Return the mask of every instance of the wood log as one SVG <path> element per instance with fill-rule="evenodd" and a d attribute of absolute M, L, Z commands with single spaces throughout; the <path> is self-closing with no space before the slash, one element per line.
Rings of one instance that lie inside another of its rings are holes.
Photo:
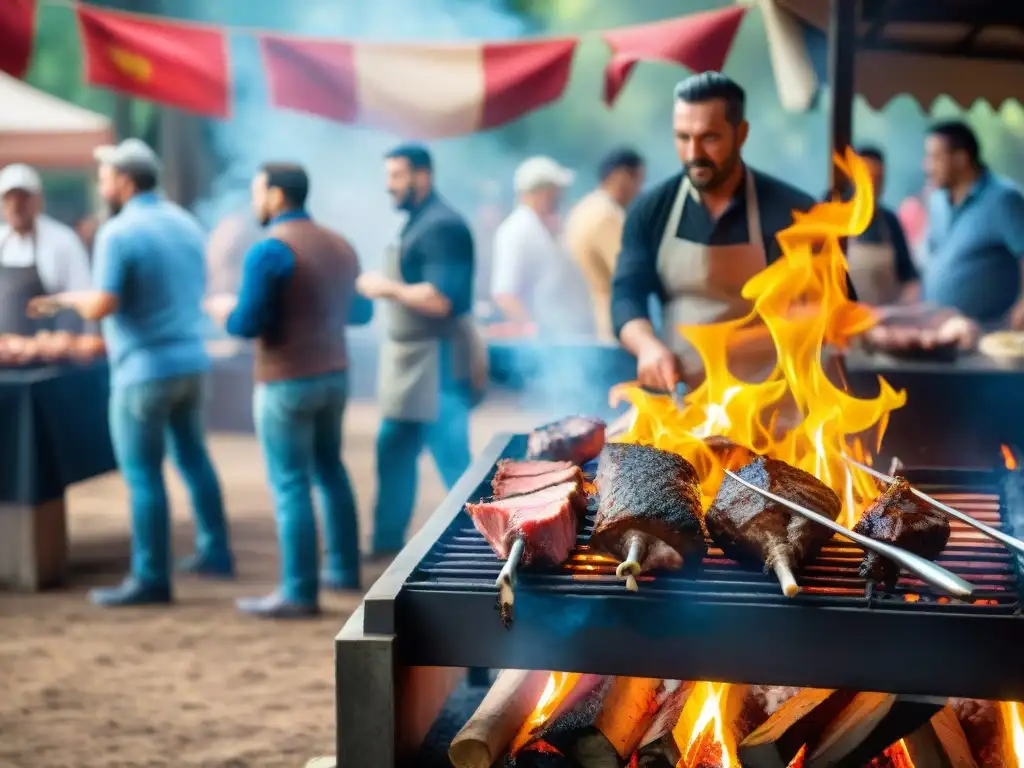
<path fill-rule="evenodd" d="M 739 759 L 745 768 L 787 768 L 800 750 L 806 744 L 814 744 L 827 727 L 854 698 L 855 692 L 805 688 L 785 702 L 758 728 L 743 740 L 737 749 Z"/>
<path fill-rule="evenodd" d="M 1004 726 L 1000 703 L 982 700 L 953 698 L 948 702 L 957 717 L 973 755 L 979 764 L 985 768 L 1017 768 L 1017 761 L 1012 750 L 1012 744 L 1006 743 L 1007 730 Z M 1012 758 L 1007 762 L 1006 756 L 1007 751 Z"/>
<path fill-rule="evenodd" d="M 599 714 L 605 697 L 614 679 L 610 676 L 583 674 L 556 705 L 547 719 L 533 727 L 528 737 L 523 743 L 524 747 L 539 741 L 546 742 L 563 754 L 568 755 L 574 743 L 585 730 L 593 728 Z"/>
<path fill-rule="evenodd" d="M 519 729 L 536 707 L 550 675 L 544 671 L 503 670 L 498 676 L 480 705 L 451 743 L 448 754 L 454 768 L 490 768 L 509 745 Z"/>
<path fill-rule="evenodd" d="M 708 697 L 691 695 L 684 708 L 674 732 L 683 753 L 685 766 L 718 766 L 723 760 L 723 755 L 727 754 L 732 758 L 736 757 L 738 743 L 741 739 L 744 708 L 752 687 L 747 685 L 727 685 L 718 702 L 722 726 L 722 740 L 720 744 L 715 738 L 713 720 L 702 724 L 701 717 Z M 701 732 L 695 732 L 699 726 Z"/>
<path fill-rule="evenodd" d="M 909 735 L 903 738 L 907 753 L 912 760 L 915 768 L 978 768 L 963 730 L 952 708 L 947 704 L 926 723 Z"/>
<path fill-rule="evenodd" d="M 929 720 L 946 705 L 946 700 L 932 697 L 909 696 L 875 693 L 859 693 L 829 725 L 805 760 L 803 768 L 860 768 L 890 745 L 911 733 Z"/>
<path fill-rule="evenodd" d="M 579 765 L 589 768 L 617 768 L 632 756 L 658 710 L 658 690 L 663 687 L 663 681 L 659 679 L 618 676 L 614 678 L 606 693 L 593 726 L 581 734 L 572 745 L 569 753 Z"/>
<path fill-rule="evenodd" d="M 658 703 L 658 711 L 641 739 L 636 754 L 637 768 L 675 768 L 682 758 L 682 749 L 685 745 L 679 745 L 674 733 L 674 729 L 679 721 L 683 710 L 695 686 L 693 682 L 666 680 L 659 692 Z"/>

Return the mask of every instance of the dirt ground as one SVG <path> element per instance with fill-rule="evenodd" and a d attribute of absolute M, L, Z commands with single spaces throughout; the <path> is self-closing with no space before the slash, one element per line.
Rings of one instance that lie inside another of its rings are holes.
<path fill-rule="evenodd" d="M 167 608 L 98 609 L 88 603 L 84 594 L 92 586 L 116 583 L 126 569 L 128 556 L 126 493 L 119 475 L 111 474 L 74 487 L 68 498 L 73 576 L 67 589 L 38 595 L 0 594 L 0 768 L 136 768 L 141 766 L 251 768 L 300 768 L 309 757 L 333 753 L 333 637 L 361 597 L 324 595 L 324 617 L 309 622 L 265 622 L 237 615 L 232 604 L 237 596 L 264 594 L 273 587 L 277 573 L 277 550 L 270 502 L 259 451 L 252 437 L 217 435 L 212 438 L 213 455 L 224 487 L 240 575 L 234 582 L 216 583 L 189 577 L 176 580 L 177 605 Z M 375 491 L 373 445 L 378 419 L 372 405 L 352 405 L 346 425 L 345 459 L 357 490 L 364 542 L 370 532 L 370 509 Z M 509 406 L 487 406 L 474 415 L 474 450 L 479 450 L 496 431 L 522 429 L 531 420 Z M 168 472 L 175 518 L 175 553 L 191 551 L 191 526 L 185 494 L 173 471 Z M 443 489 L 426 456 L 416 516 L 418 526 L 444 497 Z M 367 587 L 383 570 L 379 565 L 363 570 Z"/>

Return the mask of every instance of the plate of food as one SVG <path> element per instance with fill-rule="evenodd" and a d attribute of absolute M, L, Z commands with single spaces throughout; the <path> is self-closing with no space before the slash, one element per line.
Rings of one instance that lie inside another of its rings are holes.
<path fill-rule="evenodd" d="M 863 337 L 863 345 L 869 352 L 881 352 L 900 359 L 942 362 L 954 362 L 961 352 L 973 350 L 979 337 L 977 325 L 961 315 L 949 314 L 917 318 L 888 318 L 866 332 Z"/>
<path fill-rule="evenodd" d="M 1024 366 L 1024 331 L 998 331 L 983 336 L 979 342 L 978 349 L 982 354 L 999 363 L 1010 366 Z"/>

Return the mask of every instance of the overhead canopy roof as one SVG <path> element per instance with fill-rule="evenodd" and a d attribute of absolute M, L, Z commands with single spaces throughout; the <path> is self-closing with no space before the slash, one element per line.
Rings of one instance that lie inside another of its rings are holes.
<path fill-rule="evenodd" d="M 897 95 L 908 94 L 926 109 L 941 95 L 947 95 L 964 107 L 981 98 L 998 107 L 1004 101 L 1024 94 L 1024 0 L 854 0 L 858 6 L 857 44 L 855 86 L 873 108 L 880 108 Z M 831 0 L 758 0 L 764 12 L 773 66 L 783 105 L 789 109 L 808 109 L 822 78 L 822 63 L 815 55 L 815 37 L 821 40 L 828 27 Z"/>
<path fill-rule="evenodd" d="M 24 162 L 39 168 L 55 169 L 86 167 L 93 165 L 93 148 L 111 142 L 113 133 L 110 120 L 101 115 L 65 102 L 8 75 L 0 71 L 0 167 L 13 162 Z"/>

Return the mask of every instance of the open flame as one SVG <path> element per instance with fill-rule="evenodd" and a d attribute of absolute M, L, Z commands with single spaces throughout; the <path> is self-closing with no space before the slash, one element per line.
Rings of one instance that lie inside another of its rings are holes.
<path fill-rule="evenodd" d="M 510 753 L 514 755 L 530 742 L 533 732 L 545 723 L 555 712 L 558 706 L 579 681 L 582 673 L 551 672 L 538 702 L 530 716 L 521 726 L 510 746 Z"/>
<path fill-rule="evenodd" d="M 674 735 L 678 743 L 687 745 L 682 758 L 676 768 L 734 768 L 736 763 L 726 746 L 722 728 L 722 700 L 729 686 L 725 684 L 716 684 L 704 681 L 693 691 L 692 697 L 703 697 L 703 705 L 690 733 L 678 733 L 679 729 L 685 725 L 681 719 Z"/>
<path fill-rule="evenodd" d="M 1024 704 L 1016 702 L 1004 702 L 1001 704 L 1004 726 L 1007 732 L 1006 737 L 1017 760 L 1017 765 L 1024 765 Z"/>
<path fill-rule="evenodd" d="M 836 158 L 837 165 L 854 183 L 854 195 L 849 202 L 833 201 L 817 205 L 805 215 L 795 211 L 793 224 L 777 236 L 783 256 L 745 284 L 742 295 L 753 304 L 745 318 L 703 326 L 682 326 L 677 330 L 694 346 L 703 361 L 705 380 L 686 396 L 681 410 L 669 396 L 647 393 L 634 382 L 614 387 L 611 402 L 630 401 L 636 413 L 632 426 L 618 440 L 647 444 L 685 456 L 699 471 L 706 506 L 713 498 L 723 477 L 721 463 L 701 440 L 716 434 L 810 472 L 839 493 L 844 502 L 844 521 L 851 526 L 862 509 L 877 495 L 877 483 L 865 473 L 851 468 L 841 457 L 844 453 L 870 464 L 867 442 L 877 451 L 892 411 L 906 403 L 906 395 L 879 378 L 880 392 L 875 398 L 859 399 L 846 392 L 842 382 L 830 381 L 826 363 L 828 348 L 841 348 L 876 322 L 872 309 L 848 300 L 846 289 L 847 264 L 839 240 L 861 234 L 871 221 L 874 208 L 873 192 L 865 163 L 850 150 L 844 159 Z M 742 380 L 729 371 L 728 352 L 758 342 L 770 342 L 775 352 L 774 370 L 760 383 Z"/>

